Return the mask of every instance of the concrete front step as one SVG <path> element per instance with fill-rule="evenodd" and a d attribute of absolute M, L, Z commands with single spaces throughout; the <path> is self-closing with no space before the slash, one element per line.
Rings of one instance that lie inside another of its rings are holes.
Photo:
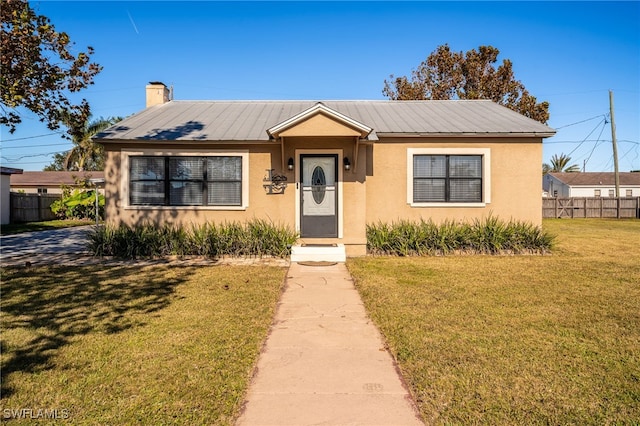
<path fill-rule="evenodd" d="M 313 261 L 318 262 L 322 261 L 329 262 L 346 262 L 346 253 L 344 244 L 320 245 L 305 244 L 303 245 L 297 245 L 292 247 L 291 262 L 308 262 Z"/>

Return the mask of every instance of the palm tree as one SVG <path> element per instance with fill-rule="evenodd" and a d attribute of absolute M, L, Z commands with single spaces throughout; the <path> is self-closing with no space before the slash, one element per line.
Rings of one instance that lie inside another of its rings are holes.
<path fill-rule="evenodd" d="M 554 172 L 579 172 L 580 170 L 579 166 L 576 164 L 569 165 L 572 158 L 564 154 L 559 154 L 561 155 L 554 154 L 550 160 L 550 164 L 544 163 L 542 167 L 543 174 Z"/>
<path fill-rule="evenodd" d="M 112 125 L 122 120 L 122 117 L 111 117 L 106 119 L 102 117 L 92 121 L 87 120 L 81 130 L 74 135 L 72 139 L 74 147 L 66 153 L 62 165 L 62 170 L 92 171 L 104 170 L 104 152 L 102 146 L 92 141 L 92 137 Z"/>

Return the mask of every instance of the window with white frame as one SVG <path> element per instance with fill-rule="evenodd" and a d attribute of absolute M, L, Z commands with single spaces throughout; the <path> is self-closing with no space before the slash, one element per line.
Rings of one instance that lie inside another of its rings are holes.
<path fill-rule="evenodd" d="M 447 149 L 425 149 L 415 148 L 408 150 L 408 203 L 415 206 L 448 205 L 483 205 L 490 202 L 489 185 L 490 149 L 463 149 L 459 148 Z"/>
<path fill-rule="evenodd" d="M 631 189 L 626 189 L 626 197 L 632 197 L 633 195 L 633 190 Z"/>
<path fill-rule="evenodd" d="M 148 156 L 129 156 L 130 175 L 129 184 L 129 205 L 136 206 L 243 206 L 243 156 Z"/>
<path fill-rule="evenodd" d="M 615 190 L 613 189 L 609 189 L 609 197 L 615 197 Z"/>

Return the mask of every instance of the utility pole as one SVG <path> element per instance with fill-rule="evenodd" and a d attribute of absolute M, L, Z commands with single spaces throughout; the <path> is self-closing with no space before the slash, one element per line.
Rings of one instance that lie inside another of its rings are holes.
<path fill-rule="evenodd" d="M 613 91 L 609 90 L 610 109 L 611 127 L 612 138 L 613 152 L 614 170 L 615 182 L 615 194 L 616 198 L 620 198 L 619 178 L 618 157 L 616 136 L 615 129 L 614 108 L 614 104 Z"/>

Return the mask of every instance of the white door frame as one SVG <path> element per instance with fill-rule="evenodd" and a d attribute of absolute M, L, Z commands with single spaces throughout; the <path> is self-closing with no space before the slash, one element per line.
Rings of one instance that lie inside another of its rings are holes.
<path fill-rule="evenodd" d="M 295 178 L 296 187 L 295 196 L 295 224 L 296 232 L 300 234 L 301 228 L 300 220 L 301 212 L 300 188 L 302 184 L 300 181 L 300 167 L 302 167 L 300 156 L 303 154 L 308 155 L 312 155 L 316 154 L 320 155 L 325 154 L 332 154 L 337 155 L 337 168 L 338 172 L 337 181 L 337 188 L 338 192 L 337 201 L 338 238 L 343 239 L 343 169 L 341 166 L 343 163 L 343 149 L 296 149 L 295 152 L 296 163 Z"/>

